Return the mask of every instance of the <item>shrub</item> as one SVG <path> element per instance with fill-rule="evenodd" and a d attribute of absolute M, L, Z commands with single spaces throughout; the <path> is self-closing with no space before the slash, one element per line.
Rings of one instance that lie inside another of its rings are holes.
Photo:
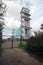
<path fill-rule="evenodd" d="M 42 56 L 43 54 L 43 35 L 41 35 L 37 37 L 32 37 L 27 41 L 27 45 L 26 49 L 29 51 L 30 51 L 35 54 L 40 55 Z"/>

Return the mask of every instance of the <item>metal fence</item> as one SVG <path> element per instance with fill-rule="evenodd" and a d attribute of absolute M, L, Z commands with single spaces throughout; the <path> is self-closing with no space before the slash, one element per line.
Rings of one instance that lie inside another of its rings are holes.
<path fill-rule="evenodd" d="M 14 48 L 18 47 L 20 43 L 20 39 L 19 36 L 14 37 L 16 36 L 4 35 L 1 37 L 3 37 L 2 48 Z"/>

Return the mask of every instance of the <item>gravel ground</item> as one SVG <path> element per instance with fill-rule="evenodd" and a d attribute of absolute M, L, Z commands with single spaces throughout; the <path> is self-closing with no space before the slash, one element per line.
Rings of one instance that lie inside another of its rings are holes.
<path fill-rule="evenodd" d="M 43 65 L 43 63 L 42 63 L 34 58 L 32 56 L 21 49 L 19 48 L 15 48 L 13 49 L 5 49 L 2 53 L 2 57 L 0 59 L 0 65 Z"/>

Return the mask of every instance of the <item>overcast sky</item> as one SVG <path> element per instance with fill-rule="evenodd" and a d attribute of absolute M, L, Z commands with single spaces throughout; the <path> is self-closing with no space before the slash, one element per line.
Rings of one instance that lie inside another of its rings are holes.
<path fill-rule="evenodd" d="M 6 17 L 5 18 L 7 22 L 6 24 L 6 28 L 8 28 L 12 29 L 13 28 L 18 29 L 18 26 L 19 28 L 21 23 L 20 22 L 20 12 L 22 8 L 22 7 L 26 7 L 26 8 L 30 9 L 31 18 L 30 16 L 31 19 L 30 24 L 33 30 L 39 30 L 41 22 L 42 24 L 43 22 L 43 0 L 4 0 L 2 1 L 6 3 L 8 8 L 6 13 Z"/>

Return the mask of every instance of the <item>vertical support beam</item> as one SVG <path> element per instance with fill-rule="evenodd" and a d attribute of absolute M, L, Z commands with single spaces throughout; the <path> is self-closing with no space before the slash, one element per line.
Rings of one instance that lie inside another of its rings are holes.
<path fill-rule="evenodd" d="M 22 47 L 22 37 L 21 35 L 20 43 L 20 47 Z"/>
<path fill-rule="evenodd" d="M 0 23 L 0 58 L 1 58 L 2 46 L 2 25 Z"/>
<path fill-rule="evenodd" d="M 2 46 L 2 34 L 1 25 L 0 27 L 0 50 Z"/>
<path fill-rule="evenodd" d="M 13 28 L 12 33 L 12 42 L 11 40 L 12 44 L 11 48 L 13 48 L 13 44 L 14 38 L 14 32 L 15 30 Z"/>

